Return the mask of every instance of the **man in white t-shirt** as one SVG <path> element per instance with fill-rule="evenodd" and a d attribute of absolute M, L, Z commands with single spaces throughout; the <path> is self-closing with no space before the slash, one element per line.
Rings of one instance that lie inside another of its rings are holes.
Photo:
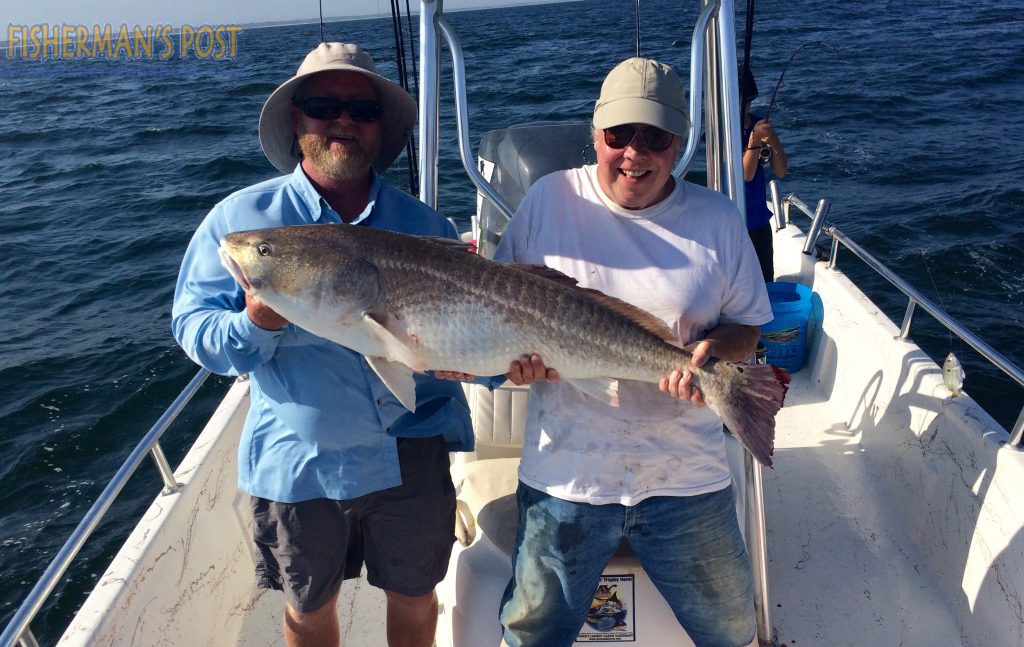
<path fill-rule="evenodd" d="M 514 364 L 509 378 L 516 383 L 533 383 L 517 492 L 520 530 L 513 559 L 515 572 L 500 606 L 504 640 L 509 647 L 557 647 L 571 645 L 584 620 L 603 569 L 625 538 L 698 647 L 747 645 L 755 634 L 751 570 L 737 521 L 720 419 L 705 405 L 688 372 L 675 371 L 658 385 L 620 381 L 618 408 L 591 398 L 571 387 L 536 355 Z M 693 353 L 696 367 L 712 356 L 742 362 L 753 356 L 761 325 L 773 318 L 757 259 L 738 210 L 723 194 L 675 179 L 671 173 L 689 126 L 682 83 L 669 66 L 635 57 L 618 65 L 606 78 L 593 117 L 597 165 L 546 175 L 530 189 L 499 243 L 497 261 L 547 265 L 577 279 L 579 284 L 627 301 L 662 318 Z"/>

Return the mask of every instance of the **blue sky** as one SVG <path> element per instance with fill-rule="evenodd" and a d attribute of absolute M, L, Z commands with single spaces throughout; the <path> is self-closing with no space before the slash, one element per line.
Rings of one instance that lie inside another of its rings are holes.
<path fill-rule="evenodd" d="M 175 0 L 171 2 L 132 2 L 124 0 L 56 0 L 32 1 L 2 0 L 5 6 L 0 14 L 0 28 L 6 29 L 8 25 L 60 24 L 87 25 L 99 24 L 156 25 L 240 24 L 319 19 L 319 6 L 317 0 L 300 0 L 293 2 L 282 0 Z M 355 17 L 371 15 L 390 15 L 390 0 L 323 0 L 324 17 Z M 444 0 L 444 10 L 453 10 L 513 4 L 529 4 L 531 0 Z M 409 0 L 409 5 L 415 9 L 419 4 L 418 0 Z"/>

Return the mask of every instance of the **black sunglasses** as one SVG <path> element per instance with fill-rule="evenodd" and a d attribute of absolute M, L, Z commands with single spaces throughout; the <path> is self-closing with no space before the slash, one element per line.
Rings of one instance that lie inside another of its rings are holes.
<path fill-rule="evenodd" d="M 360 122 L 375 122 L 379 120 L 382 114 L 383 108 L 380 102 L 367 99 L 355 99 L 346 101 L 330 97 L 311 97 L 295 101 L 295 103 L 307 117 L 319 120 L 334 120 L 346 111 L 353 120 Z"/>
<path fill-rule="evenodd" d="M 623 149 L 634 143 L 639 133 L 643 146 L 654 152 L 661 152 L 669 148 L 673 142 L 674 134 L 668 131 L 650 126 L 639 127 L 629 124 L 626 124 L 603 129 L 605 144 L 613 149 Z"/>

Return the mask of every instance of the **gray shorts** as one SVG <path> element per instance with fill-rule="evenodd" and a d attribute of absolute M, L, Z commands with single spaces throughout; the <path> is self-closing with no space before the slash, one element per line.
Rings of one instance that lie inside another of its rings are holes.
<path fill-rule="evenodd" d="M 358 577 L 365 561 L 368 583 L 379 588 L 411 597 L 429 594 L 445 576 L 454 540 L 455 495 L 449 472 L 449 464 L 444 438 L 438 436 L 426 438 L 398 438 L 398 449 L 403 485 L 344 501 L 317 499 L 295 503 L 280 503 L 256 497 L 251 498 L 257 554 L 256 574 L 258 587 L 282 590 L 289 605 L 301 613 L 318 610 L 337 593 L 343 580 Z"/>

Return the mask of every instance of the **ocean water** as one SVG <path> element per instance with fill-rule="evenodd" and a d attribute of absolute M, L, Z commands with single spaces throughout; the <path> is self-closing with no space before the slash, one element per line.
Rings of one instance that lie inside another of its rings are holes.
<path fill-rule="evenodd" d="M 232 191 L 276 174 L 257 145 L 256 129 L 261 103 L 319 41 L 318 24 L 244 30 L 234 61 L 28 61 L 0 58 L 0 297 L 4 322 L 0 372 L 0 620 L 5 623 L 130 450 L 197 370 L 169 335 L 169 309 L 179 262 L 193 230 L 214 203 Z M 824 196 L 832 202 L 830 220 L 1018 365 L 1024 363 L 1024 147 L 1017 144 L 1019 106 L 1024 104 L 1024 23 L 1016 0 L 929 3 L 761 0 L 757 5 L 751 64 L 762 92 L 754 107 L 763 111 L 787 60 L 801 44 L 823 42 L 803 48 L 789 67 L 772 113 L 792 164 L 782 188 L 811 204 Z M 449 19 L 463 41 L 469 87 L 471 145 L 488 129 L 529 121 L 588 119 L 606 70 L 635 52 L 634 3 L 619 0 L 585 2 L 455 13 Z M 44 644 L 54 642 L 135 521 L 160 488 L 155 469 L 146 463 L 32 626 Z M 940 359 L 954 349 L 967 366 L 967 390 L 1008 426 L 1024 404 L 1020 389 L 919 313 L 912 336 Z M 698 3 L 651 0 L 641 4 L 643 53 L 688 71 L 690 35 Z M 444 84 L 440 209 L 464 226 L 474 209 L 475 195 L 458 162 L 450 84 Z M 327 24 L 328 38 L 358 42 L 374 53 L 383 72 L 395 78 L 392 24 L 386 19 Z M 226 379 L 211 379 L 187 413 L 168 433 L 165 448 L 176 465 L 227 386 Z M 846 253 L 839 262 L 894 319 L 900 320 L 907 302 Z M 402 158 L 388 174 L 390 180 L 406 187 L 409 180 Z"/>

